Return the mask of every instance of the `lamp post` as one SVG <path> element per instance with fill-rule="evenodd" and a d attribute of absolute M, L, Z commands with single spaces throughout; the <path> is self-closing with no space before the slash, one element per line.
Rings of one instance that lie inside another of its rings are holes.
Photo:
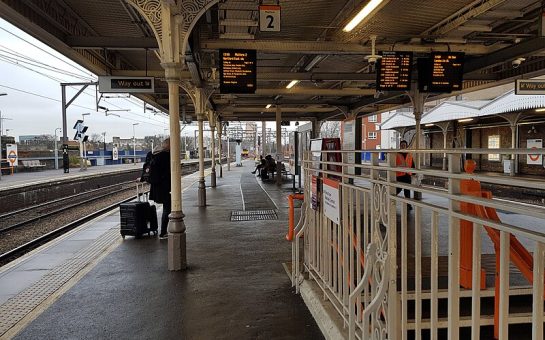
<path fill-rule="evenodd" d="M 3 119 L 2 117 L 2 113 L 0 110 L 0 179 L 1 181 L 2 173 L 1 169 L 2 155 L 2 144 L 1 140 L 2 132 L 2 123 Z M 8 94 L 6 93 L 0 93 L 0 96 L 5 96 Z"/>
<path fill-rule="evenodd" d="M 58 169 L 58 152 L 57 135 L 57 130 L 62 131 L 62 129 L 60 128 L 56 128 L 54 132 L 54 146 L 55 164 L 55 169 L 59 170 Z"/>
<path fill-rule="evenodd" d="M 133 123 L 133 151 L 134 165 L 136 165 L 136 147 L 135 130 L 135 126 L 140 124 L 138 123 Z"/>

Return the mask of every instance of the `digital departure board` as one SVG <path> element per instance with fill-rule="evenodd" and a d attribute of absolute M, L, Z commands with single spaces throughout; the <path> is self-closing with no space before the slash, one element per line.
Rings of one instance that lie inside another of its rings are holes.
<path fill-rule="evenodd" d="M 449 92 L 462 90 L 463 76 L 464 60 L 465 54 L 463 53 L 451 52 L 435 52 L 431 54 L 429 59 L 419 59 L 418 65 L 419 73 L 419 89 L 423 92 Z"/>
<path fill-rule="evenodd" d="M 383 52 L 382 56 L 377 65 L 377 91 L 403 91 L 410 90 L 411 84 L 412 64 L 413 54 L 410 52 Z"/>
<path fill-rule="evenodd" d="M 256 50 L 232 50 L 223 49 L 219 51 L 220 55 L 220 93 L 225 94 L 233 93 L 244 94 L 253 94 L 256 90 Z"/>

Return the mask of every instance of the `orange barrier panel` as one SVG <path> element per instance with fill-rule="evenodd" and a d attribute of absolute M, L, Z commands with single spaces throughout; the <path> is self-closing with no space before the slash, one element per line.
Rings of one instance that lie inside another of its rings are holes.
<path fill-rule="evenodd" d="M 460 220 L 461 233 L 460 238 L 460 248 L 461 252 L 460 257 L 460 285 L 466 288 L 471 288 L 473 237 L 472 238 L 473 226 L 470 221 Z M 509 240 L 509 256 L 510 260 L 520 271 L 531 285 L 533 282 L 533 256 L 512 233 Z M 494 245 L 496 264 L 495 279 L 494 334 L 495 339 L 499 337 L 499 290 L 500 242 L 500 231 L 488 226 L 483 226 Z M 467 203 L 461 203 L 461 211 L 478 217 L 496 222 L 501 222 L 496 209 L 475 204 Z M 482 191 L 480 182 L 473 180 L 461 180 L 461 193 L 468 195 L 490 199 L 494 196 L 490 191 Z M 469 159 L 466 163 L 466 172 L 473 173 L 475 166 L 475 162 Z M 481 289 L 484 289 L 484 271 L 481 271 Z"/>
<path fill-rule="evenodd" d="M 293 240 L 294 234 L 295 223 L 294 222 L 294 201 L 295 199 L 300 200 L 304 200 L 304 194 L 291 194 L 288 196 L 289 212 L 289 228 L 288 233 L 286 236 L 286 240 L 291 241 Z"/>

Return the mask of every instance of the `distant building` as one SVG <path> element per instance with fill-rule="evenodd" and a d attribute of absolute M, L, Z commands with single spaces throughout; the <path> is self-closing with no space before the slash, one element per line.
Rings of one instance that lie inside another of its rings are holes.
<path fill-rule="evenodd" d="M 19 138 L 19 143 L 22 144 L 38 144 L 40 143 L 54 141 L 54 136 L 50 135 L 20 135 Z"/>
<path fill-rule="evenodd" d="M 136 138 L 134 141 L 133 138 L 130 138 L 112 137 L 112 141 L 115 146 L 122 150 L 126 148 L 128 149 L 132 149 L 134 144 L 136 144 L 136 150 L 140 150 L 147 149 L 147 144 L 148 144 L 145 138 Z"/>

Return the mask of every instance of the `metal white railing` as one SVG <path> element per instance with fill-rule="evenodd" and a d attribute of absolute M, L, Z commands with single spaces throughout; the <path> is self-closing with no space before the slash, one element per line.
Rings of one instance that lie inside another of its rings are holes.
<path fill-rule="evenodd" d="M 373 153 L 371 162 L 362 165 L 337 161 L 317 161 L 312 155 L 330 159 L 348 159 L 345 155 L 359 151 L 330 151 L 307 153 L 304 163 L 304 190 L 305 198 L 292 249 L 292 281 L 298 293 L 303 279 L 315 282 L 344 321 L 350 339 L 379 339 L 464 338 L 479 339 L 482 327 L 499 339 L 509 339 L 509 325 L 519 325 L 516 331 L 521 338 L 543 339 L 545 242 L 545 207 L 524 202 L 492 197 L 496 189 L 515 187 L 525 196 L 527 191 L 545 190 L 545 181 L 519 176 L 462 173 L 462 160 L 465 154 L 507 154 L 512 155 L 545 154 L 545 151 L 521 149 L 466 149 L 462 150 L 406 150 L 417 160 L 431 153 L 444 153 L 448 155 L 449 170 L 423 169 L 417 164 L 416 169 L 396 167 L 396 151 L 387 151 L 386 163 L 379 163 L 378 153 L 385 150 L 364 150 Z M 396 182 L 396 172 L 410 172 L 414 178 L 412 184 Z M 401 189 L 410 189 L 418 198 L 406 198 L 396 194 Z M 350 175 L 355 168 L 361 168 L 362 175 Z M 479 186 L 487 184 L 492 190 L 492 195 Z M 335 210 L 338 206 L 339 221 L 335 223 Z M 421 184 L 422 179 L 430 184 Z"/>

